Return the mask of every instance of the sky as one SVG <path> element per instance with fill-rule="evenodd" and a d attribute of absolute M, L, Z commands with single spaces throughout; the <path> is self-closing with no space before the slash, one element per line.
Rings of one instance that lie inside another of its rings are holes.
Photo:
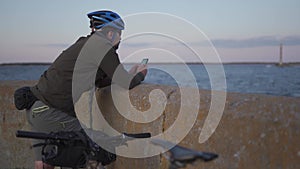
<path fill-rule="evenodd" d="M 228 0 L 224 1 L 204 0 L 188 0 L 184 1 L 166 0 L 153 0 L 149 1 L 133 0 L 28 0 L 0 0 L 0 11 L 1 28 L 0 51 L 0 63 L 31 62 L 53 62 L 61 52 L 71 45 L 81 36 L 90 34 L 89 23 L 86 13 L 102 9 L 110 9 L 124 17 L 126 27 L 122 39 L 122 44 L 119 51 L 121 61 L 129 62 L 149 55 L 151 62 L 172 62 L 172 57 L 167 55 L 178 55 L 188 62 L 199 61 L 183 50 L 178 49 L 178 39 L 189 45 L 192 50 L 199 51 L 203 60 L 209 61 L 209 52 L 205 53 L 207 47 L 214 48 L 222 62 L 277 62 L 279 58 L 279 43 L 283 44 L 284 62 L 300 62 L 300 0 Z M 144 35 L 140 38 L 129 38 L 132 34 L 144 31 L 162 33 L 157 31 L 157 27 L 161 28 L 163 34 L 168 36 Z M 134 16 L 142 16 L 147 13 L 154 17 L 141 17 L 134 21 Z M 203 40 L 211 42 L 210 46 L 203 47 Z M 163 49 L 158 50 L 159 46 L 157 40 Z M 133 55 L 139 55 L 139 57 L 128 57 Z"/>

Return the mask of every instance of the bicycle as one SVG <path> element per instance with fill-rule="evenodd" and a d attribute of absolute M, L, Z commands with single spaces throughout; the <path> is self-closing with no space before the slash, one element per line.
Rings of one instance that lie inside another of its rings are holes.
<path fill-rule="evenodd" d="M 42 152 L 43 157 L 43 161 L 48 164 L 60 167 L 83 168 L 88 166 L 91 168 L 97 168 L 100 163 L 103 167 L 108 164 L 116 160 L 116 154 L 108 152 L 104 150 L 97 144 L 89 139 L 85 142 L 83 138 L 86 138 L 86 135 L 82 131 L 76 132 L 73 131 L 69 132 L 59 132 L 45 133 L 24 131 L 18 130 L 16 133 L 16 137 L 38 139 L 42 139 L 46 142 L 32 146 L 35 147 L 40 146 L 44 146 Z M 164 140 L 158 139 L 151 139 L 150 142 L 155 145 L 159 146 L 165 149 L 168 149 L 167 153 L 163 154 L 169 162 L 169 169 L 174 169 L 185 168 L 189 164 L 191 164 L 200 159 L 206 162 L 211 161 L 219 157 L 214 153 L 197 151 L 184 147 L 175 144 Z M 117 136 L 110 137 L 103 133 L 98 131 L 89 131 L 95 133 L 96 139 L 102 142 L 110 143 L 111 147 L 116 147 L 127 144 L 127 141 L 140 138 L 150 138 L 152 134 L 148 133 L 128 134 L 127 132 Z M 46 151 L 44 147 L 48 145 L 53 145 L 57 146 L 53 149 Z M 79 154 L 72 159 L 64 159 L 71 154 L 77 154 L 75 153 Z M 87 163 L 91 160 L 97 163 L 93 165 Z M 71 161 L 71 163 L 66 164 L 61 160 Z M 63 153 L 61 148 L 65 149 Z M 106 157 L 109 160 L 105 160 Z"/>
<path fill-rule="evenodd" d="M 96 168 L 107 165 L 116 160 L 116 156 L 114 152 L 109 152 L 103 149 L 97 144 L 88 137 L 84 131 L 64 131 L 47 133 L 26 131 L 18 130 L 16 133 L 16 137 L 24 138 L 39 139 L 44 140 L 44 143 L 35 144 L 31 147 L 37 147 L 42 146 L 42 160 L 44 163 L 59 167 L 69 167 L 74 169 L 90 167 L 91 168 Z M 128 144 L 126 142 L 134 139 L 147 138 L 151 137 L 151 133 L 140 133 L 134 134 L 124 133 L 120 135 L 111 137 L 99 131 L 87 131 L 92 133 L 97 137 L 93 139 L 97 139 L 103 142 L 108 142 L 113 149 L 116 147 Z M 93 165 L 88 163 L 91 161 L 97 162 Z M 46 146 L 51 146 L 50 148 Z"/>

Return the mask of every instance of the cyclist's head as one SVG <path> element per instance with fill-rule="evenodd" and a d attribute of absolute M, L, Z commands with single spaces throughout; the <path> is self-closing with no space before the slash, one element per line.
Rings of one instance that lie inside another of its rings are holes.
<path fill-rule="evenodd" d="M 106 28 L 115 29 L 119 31 L 124 30 L 124 23 L 120 16 L 116 13 L 108 10 L 101 10 L 99 11 L 95 11 L 87 14 L 87 15 L 90 20 L 90 28 L 97 30 Z"/>

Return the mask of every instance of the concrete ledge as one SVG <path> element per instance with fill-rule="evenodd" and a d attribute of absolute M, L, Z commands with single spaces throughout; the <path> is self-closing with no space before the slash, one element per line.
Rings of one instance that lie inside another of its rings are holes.
<path fill-rule="evenodd" d="M 13 100 L 13 94 L 16 89 L 21 86 L 30 85 L 35 84 L 31 81 L 0 81 L 0 121 L 1 119 L 0 126 L 0 148 L 1 152 L 0 159 L 0 168 L 34 168 L 33 163 L 33 152 L 31 148 L 30 149 L 31 144 L 29 139 L 16 139 L 15 134 L 16 130 L 21 130 L 19 129 L 27 130 L 31 129 L 27 123 L 25 112 L 17 110 L 14 105 Z"/>
<path fill-rule="evenodd" d="M 217 152 L 221 157 L 212 163 L 204 164 L 198 164 L 193 168 L 241 168 L 245 169 L 249 168 L 296 168 L 300 167 L 299 159 L 300 157 L 300 98 L 280 97 L 262 95 L 231 93 L 227 93 L 227 98 L 224 113 L 219 125 L 215 132 L 209 140 L 203 144 L 198 143 L 199 135 L 206 117 L 210 108 L 211 98 L 211 91 L 200 90 L 200 107 L 197 119 L 195 124 L 189 133 L 181 143 L 182 145 L 199 150 Z M 99 98 L 104 101 L 99 104 L 106 114 L 106 116 L 112 126 L 119 131 L 141 132 L 146 131 L 150 131 L 154 135 L 161 133 L 170 127 L 177 117 L 180 104 L 180 94 L 177 87 L 154 85 L 147 84 L 136 87 L 130 91 L 130 98 L 132 105 L 141 111 L 146 111 L 150 106 L 148 99 L 149 94 L 152 90 L 159 89 L 165 93 L 168 97 L 166 107 L 161 117 L 150 123 L 144 124 L 134 123 L 120 115 L 112 105 L 111 96 L 109 90 L 104 90 L 99 93 Z M 161 168 L 166 168 L 166 163 L 164 159 L 157 160 L 156 158 L 144 160 L 140 160 L 123 158 L 119 158 L 117 162 L 114 164 L 115 168 L 126 167 L 124 168 L 141 168 L 145 165 L 156 169 L 158 165 Z M 147 165 L 147 161 L 152 164 Z"/>
<path fill-rule="evenodd" d="M 300 122 L 300 99 L 296 98 L 249 94 L 231 93 L 227 93 L 224 113 L 218 127 L 209 140 L 202 144 L 198 142 L 199 135 L 203 126 L 204 121 L 207 116 L 210 107 L 211 97 L 211 91 L 200 90 L 200 107 L 196 121 L 188 135 L 180 142 L 180 145 L 203 151 L 211 151 L 219 154 L 220 158 L 210 163 L 198 163 L 193 166 L 189 166 L 189 168 L 241 168 L 245 169 L 262 168 L 282 168 L 289 169 L 300 168 Z M 162 91 L 167 95 L 164 99 L 160 94 L 150 96 L 158 100 L 167 99 L 166 106 L 160 117 L 148 123 L 136 123 L 123 117 L 114 106 L 111 97 L 111 93 L 109 89 L 104 89 L 97 92 L 97 97 L 101 111 L 105 113 L 106 121 L 117 130 L 121 132 L 151 132 L 153 136 L 159 134 L 168 129 L 174 122 L 178 115 L 178 108 L 185 105 L 180 105 L 180 93 L 177 87 L 146 84 L 144 84 L 132 89 L 129 93 L 129 100 L 133 106 L 138 110 L 146 112 L 150 108 L 149 93 L 153 90 L 158 89 Z M 12 98 L 14 89 L 33 82 L 18 82 L 0 82 L 0 91 L 1 95 L 0 100 L 1 108 L 0 115 L 1 125 L 0 132 L 0 146 L 2 154 L 0 158 L 1 168 L 32 168 L 32 153 L 29 148 L 30 144 L 29 140 L 21 139 L 16 139 L 14 136 L 16 130 L 21 129 L 28 129 L 24 113 L 17 111 L 14 107 Z M 167 168 L 166 160 L 159 155 L 153 157 L 139 159 L 133 158 L 118 157 L 117 161 L 109 166 L 109 168 Z M 157 105 L 164 104 L 158 102 Z"/>

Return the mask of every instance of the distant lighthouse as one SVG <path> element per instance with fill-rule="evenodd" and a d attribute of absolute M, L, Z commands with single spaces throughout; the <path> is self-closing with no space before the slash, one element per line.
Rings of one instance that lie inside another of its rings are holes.
<path fill-rule="evenodd" d="M 282 66 L 283 64 L 283 47 L 282 43 L 280 43 L 279 56 L 279 66 Z"/>

